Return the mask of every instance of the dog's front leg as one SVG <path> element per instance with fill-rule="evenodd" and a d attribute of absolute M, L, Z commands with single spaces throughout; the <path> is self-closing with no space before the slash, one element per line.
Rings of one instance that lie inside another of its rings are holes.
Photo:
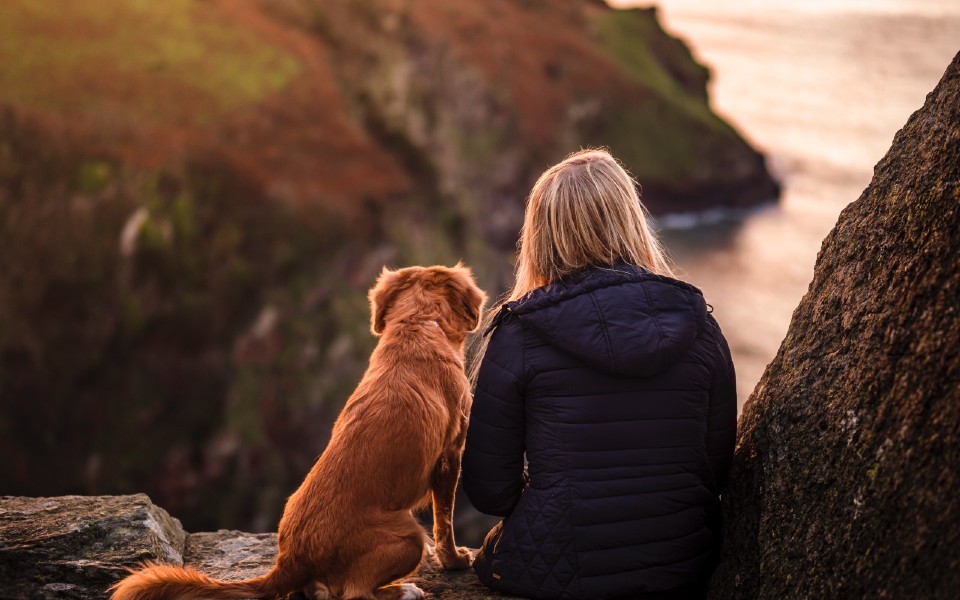
<path fill-rule="evenodd" d="M 468 568 L 472 561 L 472 555 L 466 547 L 456 547 L 452 522 L 456 489 L 461 467 L 461 459 L 466 433 L 466 427 L 464 423 L 460 432 L 448 447 L 435 466 L 432 491 L 434 524 L 434 538 L 436 546 L 436 558 L 443 568 L 451 570 Z"/>

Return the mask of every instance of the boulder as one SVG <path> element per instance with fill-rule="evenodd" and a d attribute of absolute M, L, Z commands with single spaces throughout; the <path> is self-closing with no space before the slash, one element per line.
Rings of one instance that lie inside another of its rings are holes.
<path fill-rule="evenodd" d="M 876 165 L 874 179 L 858 200 L 847 207 L 823 244 L 809 289 L 796 310 L 784 342 L 743 410 L 732 473 L 723 495 L 726 530 L 721 562 L 712 582 L 711 598 L 763 599 L 784 598 L 956 598 L 960 584 L 960 480 L 960 278 L 960 55 L 956 56 L 926 102 L 897 135 L 888 154 Z"/>
<path fill-rule="evenodd" d="M 242 580 L 262 575 L 272 567 L 277 553 L 276 533 L 256 534 L 227 530 L 189 534 L 182 529 L 180 522 L 152 503 L 145 494 L 127 496 L 107 496 L 89 497 L 72 496 L 45 498 L 0 497 L 0 599 L 61 599 L 90 600 L 107 598 L 110 586 L 143 561 L 154 561 L 190 566 L 214 578 L 225 580 Z M 428 546 L 428 555 L 417 573 L 406 580 L 421 586 L 427 597 L 448 600 L 477 600 L 489 598 L 508 598 L 484 588 L 471 570 L 448 572 L 436 567 L 432 546 Z M 296 594 L 297 600 L 305 600 L 302 595 Z"/>
<path fill-rule="evenodd" d="M 126 569 L 148 560 L 157 560 L 182 566 L 186 535 L 177 519 L 152 503 L 145 494 L 127 496 L 69 496 L 46 498 L 0 497 L 0 598 L 100 598 L 111 584 L 126 574 Z"/>
<path fill-rule="evenodd" d="M 260 576 L 268 572 L 274 564 L 277 553 L 277 536 L 273 533 L 256 534 L 230 530 L 221 530 L 214 532 L 188 534 L 184 557 L 184 563 L 213 578 L 230 581 L 244 580 Z"/>

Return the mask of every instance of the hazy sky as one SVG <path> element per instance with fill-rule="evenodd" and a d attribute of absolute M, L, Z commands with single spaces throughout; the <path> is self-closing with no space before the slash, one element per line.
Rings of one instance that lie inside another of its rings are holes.
<path fill-rule="evenodd" d="M 811 13 L 827 13 L 850 12 L 922 14 L 928 16 L 947 14 L 960 14 L 960 3 L 956 0 L 776 0 L 726 0 L 722 2 L 706 2 L 702 0 L 660 0 L 656 2 L 646 2 L 631 0 L 609 0 L 610 4 L 620 6 L 656 4 L 672 10 L 694 10 L 701 12 L 733 13 L 752 11 L 781 11 Z"/>

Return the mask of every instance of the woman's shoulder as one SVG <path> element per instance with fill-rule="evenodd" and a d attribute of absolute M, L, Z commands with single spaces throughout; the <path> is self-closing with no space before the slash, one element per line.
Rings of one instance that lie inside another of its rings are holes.
<path fill-rule="evenodd" d="M 627 288 L 632 284 L 664 284 L 694 295 L 702 296 L 702 292 L 695 286 L 678 278 L 664 274 L 655 273 L 643 267 L 626 263 L 618 263 L 613 265 L 593 266 L 582 268 L 556 281 L 534 289 L 518 299 L 506 304 L 510 311 L 519 314 L 524 314 L 586 294 L 602 289 L 609 288 L 619 289 L 624 295 L 632 292 Z"/>
<path fill-rule="evenodd" d="M 482 363 L 492 362 L 506 370 L 522 372 L 524 359 L 524 327 L 513 310 L 513 303 L 504 303 L 488 327 L 481 334 L 486 338 L 483 353 Z"/>

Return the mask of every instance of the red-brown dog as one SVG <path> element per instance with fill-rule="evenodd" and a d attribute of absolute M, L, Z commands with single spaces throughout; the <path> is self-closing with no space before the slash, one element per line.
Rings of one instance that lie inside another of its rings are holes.
<path fill-rule="evenodd" d="M 369 294 L 372 307 L 372 331 L 382 336 L 370 359 L 368 369 L 337 420 L 329 444 L 297 491 L 289 498 L 279 525 L 277 562 L 273 569 L 262 577 L 240 582 L 219 582 L 188 568 L 151 564 L 114 585 L 112 600 L 207 599 L 276 597 L 304 588 L 318 598 L 409 600 L 423 597 L 417 586 L 390 584 L 416 570 L 424 553 L 425 533 L 410 511 L 433 500 L 437 560 L 446 569 L 466 569 L 472 560 L 468 551 L 455 545 L 451 519 L 471 400 L 469 385 L 463 370 L 463 343 L 467 333 L 477 328 L 485 296 L 476 285 L 468 268 L 457 267 L 413 267 L 392 271 L 385 269 Z"/>

